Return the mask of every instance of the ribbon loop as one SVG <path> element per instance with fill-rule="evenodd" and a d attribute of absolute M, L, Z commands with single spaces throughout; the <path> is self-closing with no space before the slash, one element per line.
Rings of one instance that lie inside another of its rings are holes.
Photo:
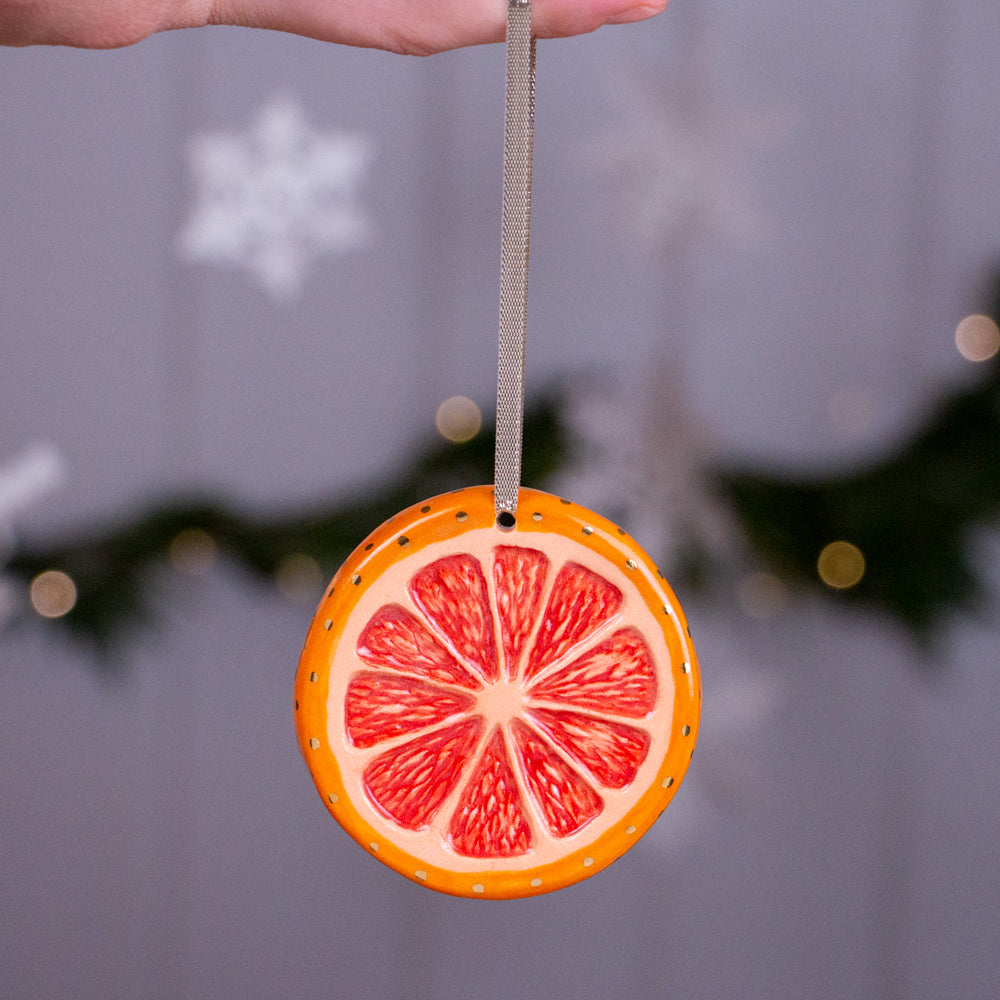
<path fill-rule="evenodd" d="M 506 92 L 504 122 L 503 194 L 495 469 L 495 506 L 498 514 L 515 514 L 520 484 L 523 425 L 525 345 L 527 310 L 534 119 L 535 71 L 535 41 L 531 34 L 530 0 L 508 0 L 506 47 Z"/>

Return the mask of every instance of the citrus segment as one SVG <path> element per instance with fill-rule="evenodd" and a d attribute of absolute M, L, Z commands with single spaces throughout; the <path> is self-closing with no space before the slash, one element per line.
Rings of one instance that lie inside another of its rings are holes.
<path fill-rule="evenodd" d="M 529 688 L 531 698 L 560 702 L 570 706 L 639 719 L 643 718 L 654 709 L 657 689 L 656 673 L 647 644 L 638 630 L 627 628 L 619 631 L 569 664 L 542 678 Z"/>
<path fill-rule="evenodd" d="M 624 531 L 589 511 L 536 491 L 522 489 L 514 526 L 498 526 L 490 488 L 478 487 L 437 497 L 402 513 L 371 534 L 349 558 L 325 594 L 304 647 L 295 688 L 300 743 L 324 802 L 351 835 L 380 859 L 419 884 L 468 897 L 503 898 L 550 891 L 603 869 L 638 839 L 672 797 L 684 776 L 695 742 L 700 694 L 697 663 L 681 610 L 661 575 Z"/>
<path fill-rule="evenodd" d="M 360 748 L 367 748 L 401 735 L 417 731 L 442 722 L 460 713 L 466 713 L 475 707 L 475 698 L 463 692 L 449 691 L 415 678 L 365 671 L 354 676 L 348 685 L 345 703 L 345 724 L 348 737 L 353 745 Z"/>
<path fill-rule="evenodd" d="M 620 722 L 600 719 L 570 711 L 551 710 L 539 707 L 526 707 L 525 713 L 560 749 L 585 768 L 589 775 L 605 787 L 619 789 L 627 787 L 635 778 L 639 768 L 647 756 L 650 744 L 649 732 Z"/>
<path fill-rule="evenodd" d="M 393 604 L 382 607 L 364 628 L 357 642 L 357 654 L 362 661 L 375 668 L 404 671 L 432 680 L 453 684 L 475 690 L 482 683 L 459 663 L 421 621 L 403 607 Z"/>
<path fill-rule="evenodd" d="M 498 726 L 492 734 L 463 793 L 451 822 L 450 841 L 458 853 L 477 858 L 505 858 L 527 853 L 532 847 L 531 833 L 525 817 L 523 803 L 506 750 L 501 730 Z"/>
<path fill-rule="evenodd" d="M 564 837 L 577 832 L 603 811 L 603 803 L 600 797 L 586 781 L 563 760 L 537 732 L 520 720 L 514 719 L 510 726 L 523 772 L 534 799 L 540 808 L 549 831 L 556 837 Z"/>
<path fill-rule="evenodd" d="M 436 561 L 416 573 L 409 584 L 408 590 L 414 602 L 427 619 L 452 646 L 459 657 L 476 668 L 486 681 L 495 681 L 499 675 L 492 613 L 489 603 L 486 581 L 479 561 L 471 555 L 457 554 Z"/>
<path fill-rule="evenodd" d="M 362 783 L 367 794 L 383 813 L 405 829 L 414 830 L 426 828 L 440 808 L 480 739 L 483 728 L 483 718 L 474 716 L 435 732 L 415 738 L 374 758 L 364 771 Z"/>
<path fill-rule="evenodd" d="M 543 552 L 528 547 L 507 545 L 495 547 L 493 566 L 498 616 L 500 625 L 506 678 L 517 676 L 519 662 L 526 643 L 537 619 L 550 562 Z"/>
<path fill-rule="evenodd" d="M 530 678 L 577 646 L 616 614 L 622 602 L 622 592 L 606 579 L 576 563 L 568 562 L 559 570 L 525 673 L 526 678 Z"/>

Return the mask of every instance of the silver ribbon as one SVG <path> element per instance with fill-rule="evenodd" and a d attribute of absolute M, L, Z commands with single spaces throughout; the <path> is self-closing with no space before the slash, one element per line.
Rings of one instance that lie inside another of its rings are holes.
<path fill-rule="evenodd" d="M 530 0 L 508 0 L 506 39 L 506 92 L 504 124 L 503 194 L 495 469 L 495 505 L 499 524 L 513 527 L 520 485 L 524 398 L 524 375 L 534 121 L 535 41 L 531 34 Z"/>

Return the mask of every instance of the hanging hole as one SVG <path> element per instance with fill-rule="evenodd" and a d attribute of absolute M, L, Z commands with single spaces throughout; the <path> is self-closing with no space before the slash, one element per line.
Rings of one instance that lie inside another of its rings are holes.
<path fill-rule="evenodd" d="M 496 521 L 497 527 L 503 531 L 511 531 L 516 525 L 516 519 L 513 513 L 505 510 L 500 512 L 497 516 Z"/>

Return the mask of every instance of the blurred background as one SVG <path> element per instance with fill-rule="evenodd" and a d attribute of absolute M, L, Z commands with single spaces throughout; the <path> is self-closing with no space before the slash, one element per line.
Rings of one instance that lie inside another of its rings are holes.
<path fill-rule="evenodd" d="M 503 53 L 501 46 L 416 60 L 229 28 L 173 33 L 121 51 L 5 50 L 0 55 L 0 576 L 0 998 L 503 997 L 982 998 L 1000 995 L 1000 776 L 997 479 L 996 326 L 966 317 L 991 314 L 1000 247 L 1000 136 L 997 72 L 1000 8 L 993 0 L 888 0 L 828 6 L 674 0 L 660 19 L 540 46 L 527 391 L 550 400 L 569 451 L 538 440 L 546 486 L 616 518 L 664 565 L 687 609 L 703 668 L 704 710 L 699 747 L 684 787 L 650 833 L 611 869 L 556 895 L 498 904 L 439 897 L 384 869 L 339 831 L 318 799 L 293 737 L 291 684 L 301 641 L 331 566 L 281 519 L 353 511 L 351 546 L 380 521 L 379 506 L 430 450 L 447 466 L 453 453 L 434 423 L 442 401 L 466 396 L 489 418 L 495 392 Z M 868 589 L 893 568 L 839 526 L 885 535 L 804 489 L 835 497 L 873 468 L 894 484 L 891 527 L 909 546 L 905 575 L 929 595 L 919 614 Z M 203 515 L 152 527 L 144 512 L 206 495 L 258 530 L 266 554 L 248 572 L 250 542 L 217 548 Z M 811 496 L 812 526 L 795 542 L 752 529 L 746 493 L 711 488 L 720 468 L 789 494 L 765 523 L 782 526 Z M 88 573 L 125 581 L 137 605 L 70 625 Z M 944 405 L 971 395 L 986 406 L 923 449 Z M 920 533 L 940 489 L 951 490 L 946 555 Z M 822 571 L 817 540 L 848 542 L 832 572 Z M 958 561 L 970 586 L 950 587 L 942 568 Z"/>

